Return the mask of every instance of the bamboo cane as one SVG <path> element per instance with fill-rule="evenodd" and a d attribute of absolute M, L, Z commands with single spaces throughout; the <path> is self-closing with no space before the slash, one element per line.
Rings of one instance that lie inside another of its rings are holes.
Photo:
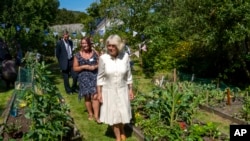
<path fill-rule="evenodd" d="M 228 87 L 227 92 L 227 104 L 230 105 L 231 105 L 231 100 L 230 93 L 230 89 Z"/>

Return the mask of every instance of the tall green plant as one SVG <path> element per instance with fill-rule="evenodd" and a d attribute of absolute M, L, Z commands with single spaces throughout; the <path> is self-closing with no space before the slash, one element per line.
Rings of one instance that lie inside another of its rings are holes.
<path fill-rule="evenodd" d="M 69 109 L 68 105 L 61 103 L 61 97 L 60 93 L 54 84 L 49 78 L 48 76 L 50 73 L 47 68 L 44 62 L 40 63 L 35 60 L 35 55 L 31 53 L 26 56 L 26 65 L 27 69 L 34 69 L 34 79 L 33 83 L 35 88 L 29 90 L 25 95 L 25 98 L 29 107 L 26 112 L 25 117 L 32 120 L 32 124 L 31 124 L 29 132 L 26 134 L 25 138 L 35 140 L 33 141 L 48 140 L 56 140 L 56 139 L 60 140 L 69 132 L 70 128 L 69 124 L 73 122 L 71 118 L 68 113 Z"/>
<path fill-rule="evenodd" d="M 176 126 L 179 126 L 177 121 L 184 121 L 190 124 L 193 114 L 196 110 L 200 101 L 201 95 L 196 95 L 195 90 L 195 86 L 193 83 L 185 82 L 179 83 L 167 83 L 163 89 L 157 87 L 150 93 L 138 96 L 133 103 L 137 105 L 145 105 L 143 106 L 134 107 L 135 109 L 136 116 L 139 117 L 139 115 L 147 119 L 150 119 L 151 122 L 145 121 L 142 120 L 138 121 L 137 125 L 141 126 L 148 136 L 172 137 L 170 134 L 163 134 L 161 136 L 155 132 L 153 126 L 162 126 L 166 131 L 168 127 L 171 131 L 176 130 Z M 180 134 L 176 131 L 176 137 L 180 138 Z M 153 122 L 155 120 L 160 121 L 157 125 Z M 162 131 L 156 130 L 160 133 Z M 162 127 L 158 129 L 163 129 Z"/>

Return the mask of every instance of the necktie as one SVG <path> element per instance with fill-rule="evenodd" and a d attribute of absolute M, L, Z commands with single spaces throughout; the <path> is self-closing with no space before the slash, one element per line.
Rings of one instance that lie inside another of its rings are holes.
<path fill-rule="evenodd" d="M 68 55 L 68 59 L 71 59 L 71 49 L 69 44 L 67 40 L 65 43 L 66 44 L 66 48 Z"/>

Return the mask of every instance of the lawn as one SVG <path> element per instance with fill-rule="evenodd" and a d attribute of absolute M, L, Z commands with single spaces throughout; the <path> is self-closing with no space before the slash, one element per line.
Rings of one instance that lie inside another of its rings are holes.
<path fill-rule="evenodd" d="M 229 135 L 229 126 L 232 122 L 229 120 L 223 118 L 213 113 L 209 113 L 203 110 L 199 110 L 195 115 L 194 117 L 195 117 L 200 121 L 204 122 L 204 123 L 208 122 L 212 122 L 215 123 L 215 124 L 221 132 L 227 135 Z"/>
<path fill-rule="evenodd" d="M 9 101 L 10 101 L 13 91 L 13 89 L 9 90 L 5 90 L 4 85 L 5 87 L 5 85 L 1 79 L 0 80 L 0 112 L 1 116 L 0 118 L 0 122 L 1 124 L 4 120 L 5 110 Z"/>

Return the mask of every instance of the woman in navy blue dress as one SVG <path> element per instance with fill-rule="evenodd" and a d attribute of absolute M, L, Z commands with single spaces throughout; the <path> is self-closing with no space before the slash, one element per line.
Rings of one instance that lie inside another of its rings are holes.
<path fill-rule="evenodd" d="M 85 99 L 85 105 L 89 115 L 88 119 L 91 120 L 97 120 L 95 121 L 99 123 L 99 102 L 97 98 L 97 90 L 96 88 L 98 68 L 98 63 L 99 57 L 97 53 L 91 47 L 91 39 L 86 37 L 81 39 L 80 43 L 80 47 L 81 47 L 80 51 L 76 53 L 74 57 L 73 68 L 74 71 L 78 72 L 79 93 L 79 98 L 80 100 L 83 96 Z"/>

